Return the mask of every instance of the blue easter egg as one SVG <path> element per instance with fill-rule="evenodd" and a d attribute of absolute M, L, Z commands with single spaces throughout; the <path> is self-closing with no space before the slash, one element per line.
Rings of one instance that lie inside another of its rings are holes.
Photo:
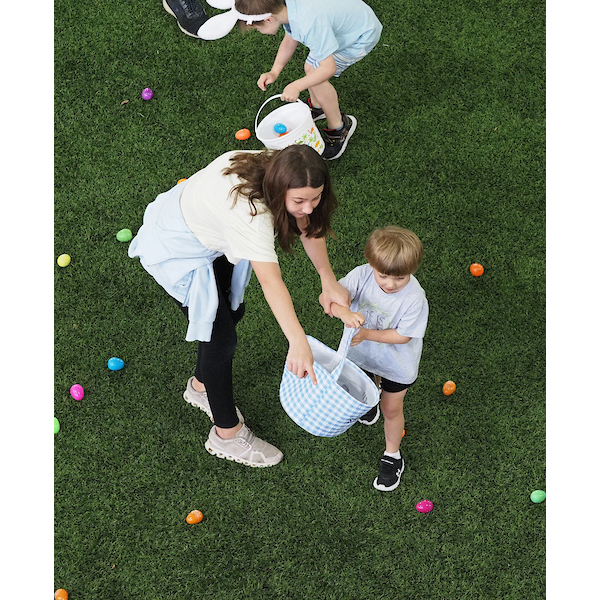
<path fill-rule="evenodd" d="M 274 131 L 279 134 L 282 134 L 287 132 L 287 128 L 284 124 L 280 123 L 278 123 L 274 125 Z"/>
<path fill-rule="evenodd" d="M 124 366 L 124 362 L 121 358 L 113 357 L 109 359 L 108 364 L 108 368 L 113 371 L 121 370 Z"/>

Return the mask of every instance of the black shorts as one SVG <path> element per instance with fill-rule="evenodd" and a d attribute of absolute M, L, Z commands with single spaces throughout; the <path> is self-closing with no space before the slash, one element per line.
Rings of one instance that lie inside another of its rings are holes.
<path fill-rule="evenodd" d="M 381 376 L 381 386 L 382 390 L 391 393 L 396 393 L 407 389 L 412 386 L 414 382 L 407 384 L 391 381 Z M 365 371 L 368 376 L 375 381 L 375 376 L 371 372 Z"/>

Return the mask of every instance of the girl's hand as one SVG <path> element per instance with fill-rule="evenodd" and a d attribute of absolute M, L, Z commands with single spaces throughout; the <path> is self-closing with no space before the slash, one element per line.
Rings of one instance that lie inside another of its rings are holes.
<path fill-rule="evenodd" d="M 366 339 L 367 339 L 367 332 L 371 330 L 364 328 L 360 328 L 356 334 L 353 337 L 351 341 L 350 346 L 355 346 L 357 345 Z"/>
<path fill-rule="evenodd" d="M 294 82 L 287 85 L 284 89 L 281 95 L 281 99 L 285 101 L 292 102 L 296 102 L 299 96 L 301 90 L 296 86 Z"/>
<path fill-rule="evenodd" d="M 264 91 L 266 90 L 266 86 L 271 84 L 275 82 L 279 75 L 271 71 L 263 74 L 258 78 L 257 84 L 260 89 Z"/>
<path fill-rule="evenodd" d="M 335 280 L 332 283 L 327 285 L 323 285 L 323 290 L 319 297 L 319 301 L 327 315 L 334 316 L 331 310 L 332 302 L 342 306 L 349 307 L 351 303 L 351 299 L 350 292 Z"/>
<path fill-rule="evenodd" d="M 290 345 L 286 361 L 287 368 L 299 378 L 303 378 L 307 375 L 310 377 L 314 385 L 317 385 L 317 379 L 313 368 L 314 358 L 307 340 L 306 342 L 297 346 Z"/>
<path fill-rule="evenodd" d="M 347 315 L 341 317 L 341 319 L 347 327 L 357 328 L 357 329 L 361 327 L 365 322 L 365 317 L 359 312 L 352 312 Z"/>

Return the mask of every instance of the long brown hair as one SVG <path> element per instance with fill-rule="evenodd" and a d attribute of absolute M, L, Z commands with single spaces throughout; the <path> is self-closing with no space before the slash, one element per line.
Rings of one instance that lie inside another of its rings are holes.
<path fill-rule="evenodd" d="M 290 189 L 309 187 L 314 188 L 324 186 L 319 204 L 307 218 L 308 224 L 306 231 L 307 237 L 320 238 L 331 232 L 330 222 L 333 211 L 337 208 L 337 200 L 332 188 L 330 176 L 326 163 L 314 149 L 306 145 L 292 145 L 280 150 L 266 150 L 260 153 L 241 153 L 233 155 L 230 161 L 230 166 L 222 171 L 226 175 L 236 174 L 243 181 L 232 188 L 235 204 L 241 197 L 249 201 L 252 216 L 258 213 L 256 202 L 262 203 L 274 216 L 274 228 L 280 245 L 284 251 L 289 252 L 301 233 L 295 218 L 287 212 L 285 205 L 286 192 Z"/>

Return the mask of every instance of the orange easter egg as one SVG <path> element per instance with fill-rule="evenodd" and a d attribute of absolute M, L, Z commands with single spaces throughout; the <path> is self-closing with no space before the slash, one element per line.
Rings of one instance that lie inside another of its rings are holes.
<path fill-rule="evenodd" d="M 187 180 L 187 178 L 182 178 L 178 180 L 177 183 L 178 184 L 179 184 Z"/>
<path fill-rule="evenodd" d="M 56 590 L 54 596 L 55 600 L 68 600 L 68 594 L 66 590 L 61 588 Z"/>
<path fill-rule="evenodd" d="M 473 263 L 470 267 L 470 270 L 471 274 L 477 277 L 481 276 L 484 272 L 484 268 L 481 264 L 477 263 Z"/>
<path fill-rule="evenodd" d="M 251 132 L 247 129 L 245 128 L 240 130 L 235 133 L 235 138 L 239 140 L 245 140 L 251 137 Z"/>
<path fill-rule="evenodd" d="M 456 389 L 456 384 L 452 381 L 447 381 L 443 386 L 442 390 L 445 396 L 446 395 L 451 395 Z"/>
<path fill-rule="evenodd" d="M 203 519 L 203 515 L 201 511 L 197 510 L 193 510 L 187 515 L 186 520 L 188 524 L 195 524 L 200 523 Z"/>

